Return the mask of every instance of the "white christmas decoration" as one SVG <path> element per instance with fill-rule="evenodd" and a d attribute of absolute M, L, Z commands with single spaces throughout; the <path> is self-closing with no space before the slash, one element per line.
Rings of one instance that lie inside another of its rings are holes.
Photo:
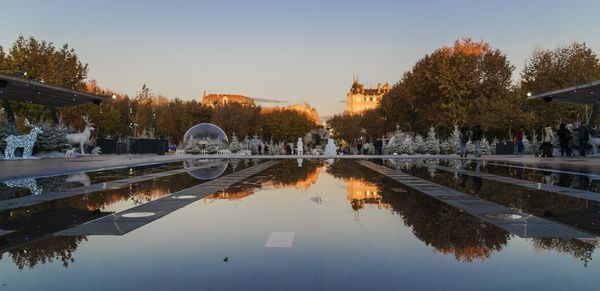
<path fill-rule="evenodd" d="M 264 143 L 257 137 L 259 136 L 255 134 L 254 136 L 248 143 L 249 150 L 251 151 L 251 154 L 255 155 L 262 154 L 262 153 L 264 150 Z"/>
<path fill-rule="evenodd" d="M 43 188 L 37 186 L 36 180 L 32 178 L 26 178 L 24 179 L 16 179 L 4 181 L 2 182 L 5 184 L 9 187 L 14 188 L 28 188 L 33 196 L 38 195 L 42 193 L 43 192 Z"/>
<path fill-rule="evenodd" d="M 101 148 L 102 147 L 97 147 L 99 146 L 95 147 L 92 151 L 91 154 L 95 156 L 98 155 L 100 155 L 102 153 Z"/>
<path fill-rule="evenodd" d="M 426 144 L 422 136 L 418 134 L 415 136 L 413 148 L 415 153 L 419 154 L 423 154 L 427 153 L 427 149 Z"/>
<path fill-rule="evenodd" d="M 414 152 L 414 145 L 412 137 L 409 135 L 407 135 L 400 147 L 400 153 L 405 154 L 413 154 Z"/>
<path fill-rule="evenodd" d="M 440 143 L 436 135 L 435 128 L 431 126 L 428 133 L 427 137 L 425 141 L 426 152 L 430 154 L 439 154 L 440 152 Z"/>
<path fill-rule="evenodd" d="M 331 156 L 336 155 L 337 151 L 337 147 L 334 140 L 331 137 L 328 141 L 328 142 L 325 147 L 325 154 Z"/>
<path fill-rule="evenodd" d="M 90 139 L 91 133 L 94 130 L 93 123 L 91 123 L 87 116 L 82 116 L 82 118 L 86 124 L 84 129 L 83 131 L 79 133 L 67 134 L 66 137 L 69 142 L 70 143 L 75 145 L 79 144 L 80 146 L 80 150 L 81 154 L 84 154 L 84 144 L 88 143 Z"/>
<path fill-rule="evenodd" d="M 65 153 L 65 158 L 71 158 L 75 157 L 75 148 L 72 148 L 68 150 Z"/>
<path fill-rule="evenodd" d="M 25 125 L 31 128 L 30 133 L 26 135 L 10 135 L 5 138 L 6 144 L 5 155 L 5 159 L 15 159 L 15 150 L 18 148 L 23 148 L 23 155 L 22 157 L 26 159 L 31 157 L 34 145 L 37 139 L 37 135 L 43 132 L 40 127 L 31 125 L 27 119 L 25 119 Z"/>
<path fill-rule="evenodd" d="M 455 123 L 453 131 L 447 141 L 448 150 L 447 154 L 449 154 L 458 153 L 460 149 L 460 131 L 458 127 Z"/>
<path fill-rule="evenodd" d="M 242 147 L 238 140 L 237 135 L 236 137 L 235 132 L 232 136 L 232 140 L 229 145 L 229 150 L 233 153 L 238 153 L 240 150 L 241 152 L 241 147 Z"/>
<path fill-rule="evenodd" d="M 303 142 L 301 137 L 299 137 L 297 142 L 296 145 L 297 155 L 303 155 L 304 151 Z M 298 164 L 301 165 L 301 162 Z"/>

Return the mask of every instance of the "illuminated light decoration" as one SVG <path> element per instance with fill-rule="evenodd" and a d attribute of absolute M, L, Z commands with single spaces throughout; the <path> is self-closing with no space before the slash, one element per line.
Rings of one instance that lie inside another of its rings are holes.
<path fill-rule="evenodd" d="M 6 144 L 5 155 L 5 159 L 15 159 L 15 150 L 18 148 L 23 148 L 23 154 L 22 158 L 26 159 L 31 157 L 32 153 L 33 147 L 37 139 L 37 135 L 43 132 L 40 127 L 36 126 L 32 126 L 26 118 L 25 120 L 25 124 L 27 127 L 31 127 L 30 133 L 26 135 L 10 135 L 5 138 Z"/>
<path fill-rule="evenodd" d="M 527 92 L 527 96 L 530 97 L 532 96 L 532 93 L 531 92 Z"/>
<path fill-rule="evenodd" d="M 3 183 L 9 187 L 14 188 L 28 188 L 33 196 L 39 195 L 43 192 L 43 188 L 37 186 L 36 180 L 32 178 L 26 178 L 24 179 L 16 179 L 4 181 L 1 183 Z"/>
<path fill-rule="evenodd" d="M 113 94 L 112 97 L 112 99 L 116 99 L 117 97 L 117 96 Z"/>

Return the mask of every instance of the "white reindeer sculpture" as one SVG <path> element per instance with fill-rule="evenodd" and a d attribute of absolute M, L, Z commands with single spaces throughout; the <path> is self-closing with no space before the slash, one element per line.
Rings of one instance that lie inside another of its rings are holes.
<path fill-rule="evenodd" d="M 82 117 L 86 124 L 85 128 L 83 132 L 77 133 L 67 134 L 66 137 L 69 143 L 76 145 L 79 144 L 80 146 L 80 150 L 81 154 L 84 154 L 84 144 L 88 142 L 90 138 L 91 134 L 91 131 L 94 130 L 93 123 L 90 122 L 87 116 L 82 116 Z"/>
<path fill-rule="evenodd" d="M 37 135 L 43 132 L 40 127 L 31 125 L 26 118 L 25 121 L 25 126 L 31 128 L 30 133 L 26 135 L 10 135 L 5 138 L 6 144 L 5 155 L 5 159 L 15 159 L 15 150 L 18 148 L 23 148 L 23 158 L 30 158 L 32 154 L 33 147 L 37 139 Z"/>

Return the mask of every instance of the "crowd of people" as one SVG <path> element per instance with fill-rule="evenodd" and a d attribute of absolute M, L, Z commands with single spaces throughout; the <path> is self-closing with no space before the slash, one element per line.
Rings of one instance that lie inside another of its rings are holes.
<path fill-rule="evenodd" d="M 559 147 L 561 156 L 570 157 L 576 154 L 583 157 L 586 156 L 586 151 L 590 137 L 590 131 L 587 125 L 582 122 L 576 129 L 564 123 L 560 124 L 559 128 L 555 134 L 552 127 L 545 127 L 541 143 L 535 152 L 535 156 L 548 157 L 552 157 L 555 145 Z M 473 143 L 475 148 L 475 156 L 481 157 L 481 143 L 484 132 L 478 124 L 472 130 L 467 127 L 463 127 L 460 131 L 460 136 L 459 153 L 461 157 L 467 157 L 466 148 L 470 139 Z M 513 141 L 515 148 L 517 154 L 523 154 L 525 150 L 525 143 L 524 145 L 525 133 L 524 126 L 520 126 L 514 133 L 513 137 Z M 558 136 L 558 144 L 555 143 Z"/>

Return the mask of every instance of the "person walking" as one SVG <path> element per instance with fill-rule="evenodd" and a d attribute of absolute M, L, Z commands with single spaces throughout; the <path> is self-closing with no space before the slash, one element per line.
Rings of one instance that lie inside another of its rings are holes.
<path fill-rule="evenodd" d="M 562 123 L 561 123 L 559 129 L 557 133 L 559 140 L 561 151 L 561 156 L 570 156 L 571 154 L 570 148 L 569 146 L 572 135 L 570 131 L 566 128 L 566 124 Z"/>
<path fill-rule="evenodd" d="M 459 142 L 460 156 L 463 157 L 467 157 L 466 150 L 466 145 L 469 139 L 469 133 L 467 129 L 463 127 L 460 132 L 460 136 L 459 137 L 460 141 Z"/>
<path fill-rule="evenodd" d="M 476 125 L 472 133 L 472 138 L 475 148 L 475 153 L 476 157 L 481 157 L 481 142 L 483 138 L 483 131 L 480 127 L 479 125 Z"/>
<path fill-rule="evenodd" d="M 517 154 L 522 154 L 524 150 L 524 146 L 523 142 L 524 136 L 524 127 L 522 126 L 517 129 L 517 130 L 514 135 L 514 143 L 516 144 L 517 148 Z"/>
<path fill-rule="evenodd" d="M 579 147 L 580 156 L 586 156 L 585 152 L 589 138 L 589 132 L 584 122 L 582 122 L 578 128 L 577 131 L 578 131 Z"/>

